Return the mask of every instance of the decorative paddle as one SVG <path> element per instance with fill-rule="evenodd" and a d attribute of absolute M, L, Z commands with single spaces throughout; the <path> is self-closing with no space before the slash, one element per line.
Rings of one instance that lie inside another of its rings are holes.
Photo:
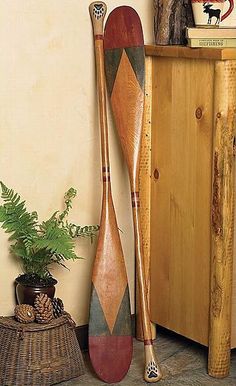
<path fill-rule="evenodd" d="M 123 151 L 127 164 L 129 172 L 133 213 L 136 253 L 136 266 L 140 298 L 140 307 L 145 350 L 145 360 L 144 379 L 148 382 L 155 382 L 161 379 L 161 372 L 153 348 L 151 327 L 147 297 L 147 292 L 144 274 L 143 249 L 140 225 L 139 200 L 139 186 L 138 182 L 140 150 L 144 102 L 144 89 L 145 59 L 143 35 L 140 19 L 135 10 L 127 6 L 121 6 L 113 10 L 109 16 L 105 26 L 104 40 L 105 56 L 105 67 L 108 91 L 111 101 L 112 108 Z"/>
<path fill-rule="evenodd" d="M 103 35 L 103 23 L 106 12 L 106 5 L 102 2 L 94 2 L 89 6 L 94 32 L 94 37 L 98 94 L 101 140 L 102 167 L 103 179 L 103 191 L 101 216 L 97 250 L 94 265 L 92 277 L 92 290 L 90 310 L 89 329 L 89 353 L 93 367 L 99 378 L 108 383 L 115 383 L 120 381 L 124 377 L 128 370 L 132 359 L 132 344 L 130 304 L 128 284 L 123 254 L 111 192 L 108 135 L 104 62 Z"/>

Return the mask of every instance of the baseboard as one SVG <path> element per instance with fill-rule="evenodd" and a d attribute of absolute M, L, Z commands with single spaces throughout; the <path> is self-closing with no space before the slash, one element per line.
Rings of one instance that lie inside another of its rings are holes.
<path fill-rule="evenodd" d="M 88 324 L 80 326 L 78 326 L 76 328 L 76 335 L 80 345 L 81 350 L 84 351 L 88 350 Z M 132 331 L 132 335 L 135 336 L 135 314 L 133 314 L 131 315 Z"/>

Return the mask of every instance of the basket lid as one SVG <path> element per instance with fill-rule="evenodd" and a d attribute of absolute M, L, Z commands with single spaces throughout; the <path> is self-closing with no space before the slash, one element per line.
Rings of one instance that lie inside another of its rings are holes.
<path fill-rule="evenodd" d="M 0 327 L 11 328 L 9 329 L 18 330 L 16 331 L 22 330 L 30 332 L 33 331 L 37 331 L 48 330 L 62 325 L 67 323 L 74 327 L 75 327 L 75 323 L 71 317 L 70 314 L 66 313 L 65 314 L 57 318 L 52 320 L 51 322 L 46 324 L 42 324 L 34 322 L 30 323 L 21 323 L 17 321 L 16 320 L 13 316 L 9 317 L 0 316 Z"/>

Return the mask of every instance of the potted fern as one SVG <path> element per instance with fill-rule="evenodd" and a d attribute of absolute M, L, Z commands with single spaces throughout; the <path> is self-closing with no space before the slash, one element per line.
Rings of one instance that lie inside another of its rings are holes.
<path fill-rule="evenodd" d="M 0 219 L 1 227 L 8 233 L 12 233 L 9 239 L 10 243 L 10 252 L 19 258 L 21 262 L 23 273 L 16 278 L 16 294 L 18 303 L 22 303 L 33 304 L 36 295 L 41 292 L 46 293 L 49 297 L 53 298 L 57 281 L 52 275 L 49 268 L 54 264 L 58 264 L 64 267 L 67 260 L 75 260 L 81 258 L 75 254 L 75 238 L 80 237 L 90 237 L 92 240 L 99 226 L 93 225 L 82 227 L 69 222 L 66 219 L 72 206 L 72 201 L 76 195 L 76 190 L 72 187 L 64 194 L 64 203 L 65 207 L 62 212 L 57 211 L 47 220 L 39 223 L 37 212 L 28 212 L 25 205 L 25 201 L 22 201 L 19 194 L 10 189 L 2 182 L 0 182 L 1 190 L 2 188 L 1 197 L 4 203 L 0 207 Z"/>

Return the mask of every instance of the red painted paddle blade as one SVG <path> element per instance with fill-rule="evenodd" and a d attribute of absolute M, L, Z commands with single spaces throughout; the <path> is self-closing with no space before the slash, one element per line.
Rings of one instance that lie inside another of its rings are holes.
<path fill-rule="evenodd" d="M 128 286 L 127 285 L 118 313 L 115 324 L 111 331 L 110 320 L 105 313 L 106 307 L 102 306 L 98 292 L 93 285 L 90 314 L 89 333 L 89 354 L 92 365 L 96 373 L 100 379 L 108 383 L 116 383 L 121 381 L 127 373 L 129 369 L 132 357 L 132 345 L 133 345 L 131 333 L 130 305 Z M 107 308 L 107 314 L 109 311 Z"/>
<path fill-rule="evenodd" d="M 107 20 L 105 27 L 105 31 L 104 38 L 105 36 L 104 45 L 105 50 L 108 49 L 130 47 L 134 47 L 143 46 L 144 44 L 143 34 L 140 19 L 137 13 L 132 7 L 126 6 L 121 6 L 114 9 L 110 14 Z"/>
<path fill-rule="evenodd" d="M 145 57 L 143 33 L 139 16 L 133 8 L 126 6 L 122 6 L 117 8 L 110 14 L 105 26 L 104 41 L 106 79 L 108 92 L 111 102 L 114 117 L 121 142 L 123 151 L 130 173 L 135 173 L 138 167 L 142 125 L 144 101 L 145 63 Z"/>

